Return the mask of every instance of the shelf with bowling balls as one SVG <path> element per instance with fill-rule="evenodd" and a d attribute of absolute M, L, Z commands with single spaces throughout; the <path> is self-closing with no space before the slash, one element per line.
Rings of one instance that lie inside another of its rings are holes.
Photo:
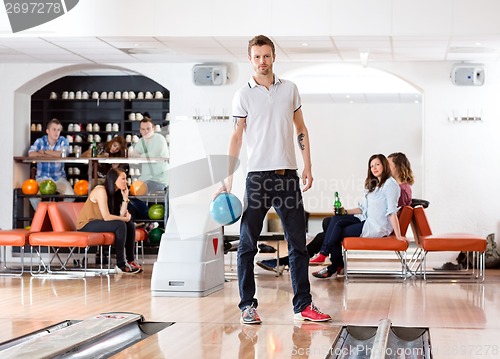
<path fill-rule="evenodd" d="M 147 238 L 145 244 L 151 246 L 158 246 L 160 243 L 162 235 L 164 232 L 164 228 L 165 206 L 160 203 L 147 203 L 137 198 L 131 197 L 131 201 L 129 204 L 129 211 L 132 215 L 133 219 L 137 224 L 141 228 L 146 232 Z"/>
<path fill-rule="evenodd" d="M 34 179 L 28 179 L 23 182 L 21 187 L 21 191 L 24 196 L 42 197 L 64 198 L 87 197 L 89 190 L 89 182 L 83 179 L 76 182 L 73 187 L 74 195 L 63 195 L 57 193 L 57 185 L 53 180 L 49 179 L 44 180 L 39 183 Z"/>
<path fill-rule="evenodd" d="M 132 217 L 136 223 L 141 224 L 143 229 L 147 232 L 146 246 L 159 246 L 164 229 L 165 208 L 164 204 L 157 202 L 163 202 L 165 197 L 165 193 L 149 194 L 147 186 L 144 182 L 138 180 L 133 182 L 130 188 L 130 196 L 129 211 L 132 215 Z"/>
<path fill-rule="evenodd" d="M 146 253 L 157 253 L 154 249 L 160 244 L 162 235 L 164 232 L 165 207 L 163 203 L 157 203 L 165 201 L 165 193 L 151 194 L 147 194 L 147 186 L 140 181 L 136 181 L 134 186 L 130 187 L 130 196 L 129 211 L 132 215 L 132 220 L 138 224 L 140 228 L 146 232 L 146 241 L 144 242 Z M 87 199 L 89 188 L 89 182 L 83 179 L 76 182 L 73 187 L 75 195 L 62 195 L 57 193 L 57 187 L 54 181 L 50 180 L 45 180 L 39 183 L 33 179 L 29 179 L 23 182 L 21 188 L 15 190 L 14 197 L 16 201 L 19 198 L 38 198 L 50 200 L 61 200 L 67 198 L 74 198 L 78 201 L 83 201 Z M 17 205 L 19 211 L 15 209 L 14 219 L 14 223 L 17 223 L 17 227 L 25 225 L 20 223 L 27 223 L 31 222 L 32 217 L 26 217 L 22 206 Z M 146 249 L 150 246 L 150 250 Z"/>

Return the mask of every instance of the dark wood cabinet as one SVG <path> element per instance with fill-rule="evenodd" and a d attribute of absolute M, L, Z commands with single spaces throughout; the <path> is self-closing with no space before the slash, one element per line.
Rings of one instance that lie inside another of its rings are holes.
<path fill-rule="evenodd" d="M 127 140 L 127 146 L 131 146 L 134 135 L 139 135 L 140 120 L 137 120 L 137 114 L 143 116 L 147 113 L 153 120 L 157 128 L 162 134 L 167 135 L 169 123 L 168 116 L 170 108 L 170 95 L 168 90 L 151 79 L 141 76 L 67 76 L 52 82 L 33 94 L 31 102 L 31 141 L 30 145 L 38 138 L 44 136 L 47 123 L 53 118 L 57 118 L 63 125 L 61 136 L 68 138 L 72 151 L 75 146 L 80 146 L 82 154 L 88 149 L 93 141 L 98 142 L 106 142 L 116 135 L 123 136 Z M 65 169 L 69 180 L 73 178 L 87 178 L 87 171 L 85 166 L 70 166 L 66 165 Z M 120 99 L 115 98 L 116 92 L 120 93 Z M 98 94 L 98 99 L 92 98 L 93 94 Z M 88 99 L 81 94 L 87 93 Z M 145 98 L 150 94 L 152 98 Z M 142 98 L 137 98 L 142 93 Z"/>

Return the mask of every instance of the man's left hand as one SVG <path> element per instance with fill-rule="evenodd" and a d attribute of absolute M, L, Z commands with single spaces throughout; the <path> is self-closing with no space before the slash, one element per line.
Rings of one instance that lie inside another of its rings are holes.
<path fill-rule="evenodd" d="M 302 192 L 306 192 L 308 190 L 312 187 L 313 179 L 314 181 L 311 171 L 305 170 L 304 170 L 302 174 L 302 181 L 304 186 L 305 186 L 302 190 Z"/>

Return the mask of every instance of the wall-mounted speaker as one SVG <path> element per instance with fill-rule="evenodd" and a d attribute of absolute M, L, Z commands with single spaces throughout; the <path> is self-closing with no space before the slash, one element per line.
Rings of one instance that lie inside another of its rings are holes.
<path fill-rule="evenodd" d="M 193 70 L 193 81 L 195 85 L 202 86 L 219 86 L 225 84 L 228 77 L 227 65 L 221 64 L 212 65 L 208 64 L 201 64 L 199 65 L 194 65 Z"/>
<path fill-rule="evenodd" d="M 484 70 L 483 65 L 479 64 L 455 64 L 452 68 L 450 77 L 453 84 L 460 86 L 483 86 L 485 79 L 485 74 Z"/>

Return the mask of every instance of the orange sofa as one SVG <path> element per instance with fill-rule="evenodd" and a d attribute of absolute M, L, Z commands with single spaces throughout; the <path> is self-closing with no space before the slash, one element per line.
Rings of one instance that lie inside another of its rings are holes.
<path fill-rule="evenodd" d="M 100 246 L 111 245 L 115 239 L 111 236 L 100 233 L 81 232 L 76 230 L 76 223 L 78 214 L 84 204 L 80 202 L 48 202 L 47 207 L 48 214 L 53 230 L 54 231 L 33 233 L 29 237 L 29 244 L 35 249 L 40 260 L 40 266 L 47 274 L 64 273 L 70 273 L 75 271 L 69 271 L 67 267 L 67 263 L 74 253 L 76 249 L 84 249 L 84 276 L 87 275 L 88 249 L 92 246 Z M 41 247 L 47 247 L 50 254 L 53 249 L 53 254 L 47 265 L 43 260 L 41 254 Z M 51 267 L 51 262 L 57 258 L 60 263 L 60 270 L 55 272 Z M 60 256 L 60 248 L 69 248 L 69 252 L 63 261 Z M 32 271 L 32 275 L 37 274 Z M 101 273 L 103 269 L 101 264 Z"/>
<path fill-rule="evenodd" d="M 484 280 L 485 270 L 485 254 L 487 243 L 486 238 L 467 233 L 455 233 L 433 234 L 426 216 L 424 208 L 417 206 L 414 210 L 412 223 L 416 241 L 420 250 L 419 255 L 420 257 L 419 270 L 425 281 L 428 275 L 426 259 L 429 252 L 474 252 L 474 263 L 472 263 L 471 268 L 467 268 L 462 271 L 456 271 L 448 272 L 436 271 L 432 273 L 442 278 L 455 279 L 465 279 Z"/>
<path fill-rule="evenodd" d="M 409 246 L 408 240 L 403 241 L 399 240 L 393 235 L 390 236 L 382 237 L 348 237 L 344 238 L 343 243 L 344 269 L 345 279 L 348 280 L 350 276 L 361 276 L 365 278 L 371 276 L 379 276 L 385 274 L 390 274 L 395 275 L 405 280 L 408 274 L 408 269 L 406 257 L 406 252 Z M 351 270 L 348 265 L 349 261 L 348 257 L 349 251 L 394 251 L 398 257 L 402 268 L 398 271 L 377 270 L 373 269 L 367 270 Z M 405 206 L 401 210 L 398 216 L 401 234 L 402 236 L 406 236 L 407 230 L 411 222 L 413 214 L 413 208 L 409 206 Z"/>
<path fill-rule="evenodd" d="M 115 237 L 114 233 L 108 232 L 95 233 L 91 232 L 81 232 L 76 230 L 77 217 L 84 204 L 83 202 L 49 202 L 47 206 L 48 217 L 52 226 L 52 232 L 42 233 L 38 233 L 34 235 L 30 235 L 30 243 L 32 246 L 45 247 L 54 248 L 54 255 L 46 266 L 41 259 L 41 266 L 45 268 L 48 273 L 54 272 L 50 268 L 51 262 L 56 258 L 60 259 L 61 269 L 66 270 L 68 261 L 73 255 L 75 250 L 84 249 L 84 272 L 87 273 L 88 253 L 89 247 L 94 246 L 100 247 L 102 253 L 102 247 L 108 246 L 110 250 L 115 241 Z M 136 243 L 143 242 L 146 238 L 144 231 L 136 229 Z M 64 261 L 59 257 L 59 248 L 68 247 L 70 252 Z M 102 254 L 101 256 L 100 272 L 103 272 Z M 109 261 L 108 263 L 107 273 L 111 271 Z"/>
<path fill-rule="evenodd" d="M 20 229 L 0 230 L 0 246 L 9 247 L 20 246 L 21 269 L 20 272 L 10 271 L 6 264 L 6 251 L 4 247 L 3 256 L 4 267 L 0 274 L 3 275 L 16 275 L 21 276 L 24 272 L 24 247 L 29 244 L 29 236 L 33 233 L 53 230 L 47 214 L 47 203 L 43 202 L 38 205 L 38 207 L 34 214 L 31 224 L 30 229 L 18 228 Z"/>

